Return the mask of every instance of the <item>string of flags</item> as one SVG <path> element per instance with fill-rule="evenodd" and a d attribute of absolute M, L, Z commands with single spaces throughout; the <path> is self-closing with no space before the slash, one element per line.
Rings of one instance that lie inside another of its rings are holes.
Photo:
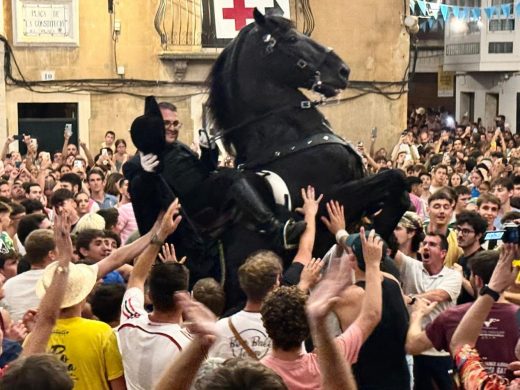
<path fill-rule="evenodd" d="M 411 13 L 415 14 L 416 8 L 418 8 L 419 16 L 430 18 L 420 23 L 420 29 L 424 31 L 428 28 L 433 31 L 444 28 L 445 23 L 452 16 L 462 21 L 478 21 L 485 17 L 489 20 L 496 18 L 506 17 L 507 18 L 516 16 L 520 17 L 520 2 L 504 4 L 486 7 L 466 7 L 453 5 L 449 5 L 437 2 L 430 2 L 422 0 L 410 0 Z"/>

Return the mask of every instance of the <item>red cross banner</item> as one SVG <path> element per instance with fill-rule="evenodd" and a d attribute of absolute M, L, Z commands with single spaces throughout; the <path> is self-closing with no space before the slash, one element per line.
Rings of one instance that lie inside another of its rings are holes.
<path fill-rule="evenodd" d="M 290 5 L 289 0 L 204 0 L 203 45 L 208 46 L 223 46 L 237 35 L 240 29 L 253 21 L 253 11 L 256 6 L 262 13 L 273 11 L 290 19 Z"/>

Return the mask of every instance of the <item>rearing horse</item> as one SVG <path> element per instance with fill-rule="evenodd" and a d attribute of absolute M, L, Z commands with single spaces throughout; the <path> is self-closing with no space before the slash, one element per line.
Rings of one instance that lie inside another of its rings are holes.
<path fill-rule="evenodd" d="M 255 22 L 245 27 L 221 54 L 214 65 L 209 78 L 210 90 L 208 105 L 226 149 L 236 156 L 238 168 L 248 171 L 266 170 L 275 173 L 284 180 L 290 192 L 291 204 L 296 207 L 302 203 L 300 189 L 310 184 L 316 188 L 317 193 L 324 193 L 324 200 L 320 212 L 323 216 L 325 200 L 336 199 L 344 205 L 347 221 L 354 223 L 378 210 L 383 209 L 374 219 L 374 227 L 385 239 L 390 235 L 409 204 L 404 177 L 400 171 L 392 170 L 371 176 L 366 176 L 360 156 L 352 147 L 335 135 L 324 117 L 298 88 L 304 88 L 318 92 L 327 97 L 335 96 L 339 90 L 346 88 L 350 70 L 346 64 L 330 49 L 319 44 L 297 31 L 289 20 L 276 16 L 265 16 L 255 9 L 254 14 Z M 322 256 L 334 240 L 322 224 L 318 224 L 315 250 L 316 256 Z"/>

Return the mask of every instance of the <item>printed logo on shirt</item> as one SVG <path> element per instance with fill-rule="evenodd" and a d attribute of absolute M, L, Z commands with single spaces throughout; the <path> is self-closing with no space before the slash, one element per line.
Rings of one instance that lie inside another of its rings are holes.
<path fill-rule="evenodd" d="M 259 360 L 266 356 L 269 351 L 271 347 L 271 340 L 266 334 L 262 332 L 257 329 L 246 329 L 239 333 L 241 337 L 247 344 L 256 355 Z M 230 349 L 232 352 L 234 357 L 247 358 L 248 356 L 238 341 L 235 337 L 230 337 Z"/>
<path fill-rule="evenodd" d="M 50 347 L 50 353 L 57 355 L 58 355 L 59 359 L 66 365 L 68 373 L 71 378 L 74 382 L 78 382 L 78 378 L 75 372 L 76 370 L 76 366 L 70 362 L 69 358 L 66 354 L 66 345 L 55 344 Z"/>
<path fill-rule="evenodd" d="M 500 319 L 492 318 L 488 319 L 490 320 L 484 321 L 484 325 L 485 327 L 489 327 L 494 323 L 500 322 Z"/>

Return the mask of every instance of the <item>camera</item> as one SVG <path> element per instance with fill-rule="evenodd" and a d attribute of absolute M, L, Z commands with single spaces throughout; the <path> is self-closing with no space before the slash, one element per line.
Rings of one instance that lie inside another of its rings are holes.
<path fill-rule="evenodd" d="M 512 243 L 516 244 L 520 243 L 520 230 L 518 225 L 512 222 L 509 222 L 503 225 L 503 230 L 487 231 L 484 236 L 484 240 L 501 240 L 505 243 Z"/>

